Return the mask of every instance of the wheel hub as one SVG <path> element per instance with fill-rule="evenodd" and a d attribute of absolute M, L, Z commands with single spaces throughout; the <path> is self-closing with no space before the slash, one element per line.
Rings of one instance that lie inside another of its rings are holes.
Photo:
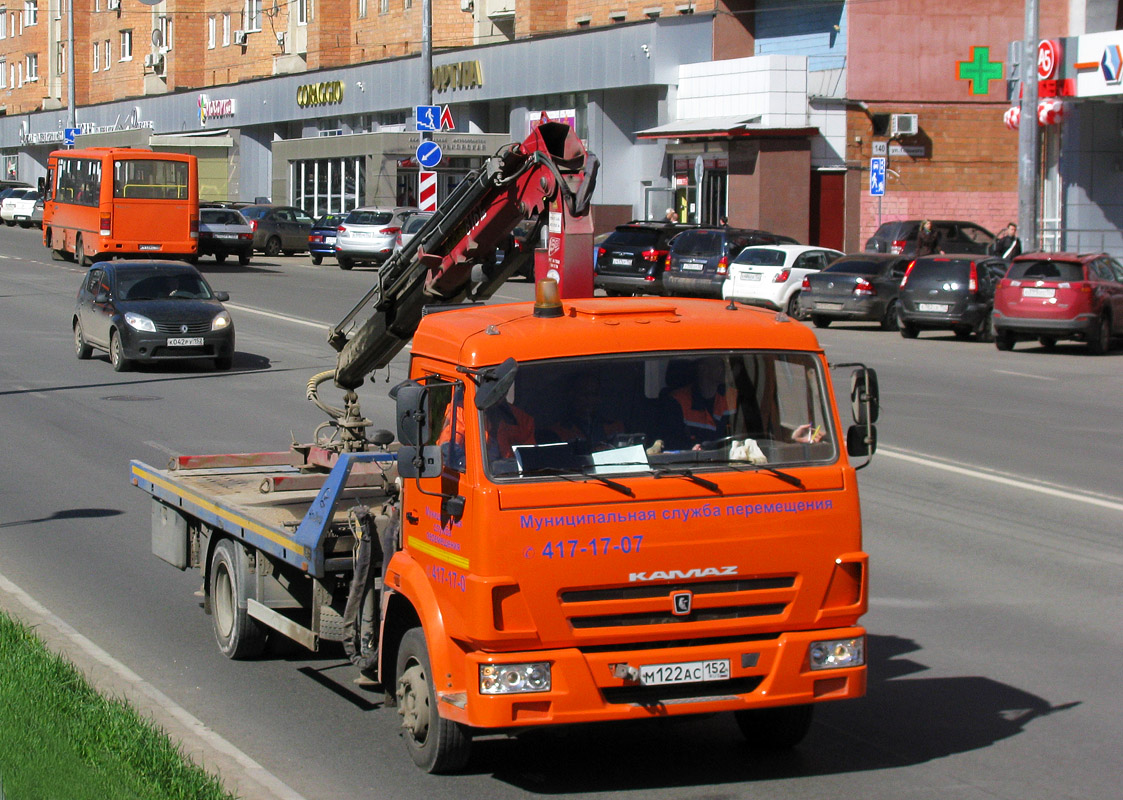
<path fill-rule="evenodd" d="M 402 726 L 416 741 L 424 741 L 428 732 L 430 711 L 428 700 L 427 682 L 424 671 L 420 665 L 414 664 L 407 669 L 399 680 L 397 690 L 398 709 L 402 719 Z"/>

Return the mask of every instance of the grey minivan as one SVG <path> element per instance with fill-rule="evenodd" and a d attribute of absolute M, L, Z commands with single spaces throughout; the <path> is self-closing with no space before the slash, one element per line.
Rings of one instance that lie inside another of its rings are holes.
<path fill-rule="evenodd" d="M 967 339 L 974 333 L 979 341 L 993 341 L 992 313 L 995 288 L 1008 269 L 1008 262 L 997 257 L 974 258 L 970 255 L 933 255 L 919 258 L 912 263 L 902 279 L 898 299 L 898 325 L 900 334 L 905 338 L 916 338 L 920 330 L 937 329 L 952 330 L 958 339 Z"/>

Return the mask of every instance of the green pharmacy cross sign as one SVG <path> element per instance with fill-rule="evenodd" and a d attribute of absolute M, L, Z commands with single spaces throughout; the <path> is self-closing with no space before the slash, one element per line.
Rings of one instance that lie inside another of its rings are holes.
<path fill-rule="evenodd" d="M 995 80 L 1003 80 L 1003 61 L 990 61 L 989 52 L 989 46 L 971 46 L 971 59 L 967 61 L 957 61 L 957 79 L 969 81 L 969 94 L 974 95 L 985 95 L 989 93 L 989 82 Z"/>

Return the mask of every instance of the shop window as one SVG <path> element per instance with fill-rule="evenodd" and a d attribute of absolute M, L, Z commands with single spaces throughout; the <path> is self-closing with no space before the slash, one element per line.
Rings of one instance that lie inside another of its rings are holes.
<path fill-rule="evenodd" d="M 339 158 L 295 161 L 290 164 L 290 184 L 291 204 L 304 209 L 316 216 L 328 213 L 344 213 L 363 204 L 365 193 L 364 157 L 359 156 Z"/>

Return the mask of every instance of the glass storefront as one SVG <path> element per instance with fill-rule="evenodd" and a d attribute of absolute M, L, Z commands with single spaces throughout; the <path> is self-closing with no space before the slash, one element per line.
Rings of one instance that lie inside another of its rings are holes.
<path fill-rule="evenodd" d="M 303 160 L 291 162 L 289 184 L 292 189 L 291 204 L 304 209 L 316 217 L 329 213 L 344 213 L 362 204 L 365 193 L 365 183 L 364 156 L 339 158 Z"/>

